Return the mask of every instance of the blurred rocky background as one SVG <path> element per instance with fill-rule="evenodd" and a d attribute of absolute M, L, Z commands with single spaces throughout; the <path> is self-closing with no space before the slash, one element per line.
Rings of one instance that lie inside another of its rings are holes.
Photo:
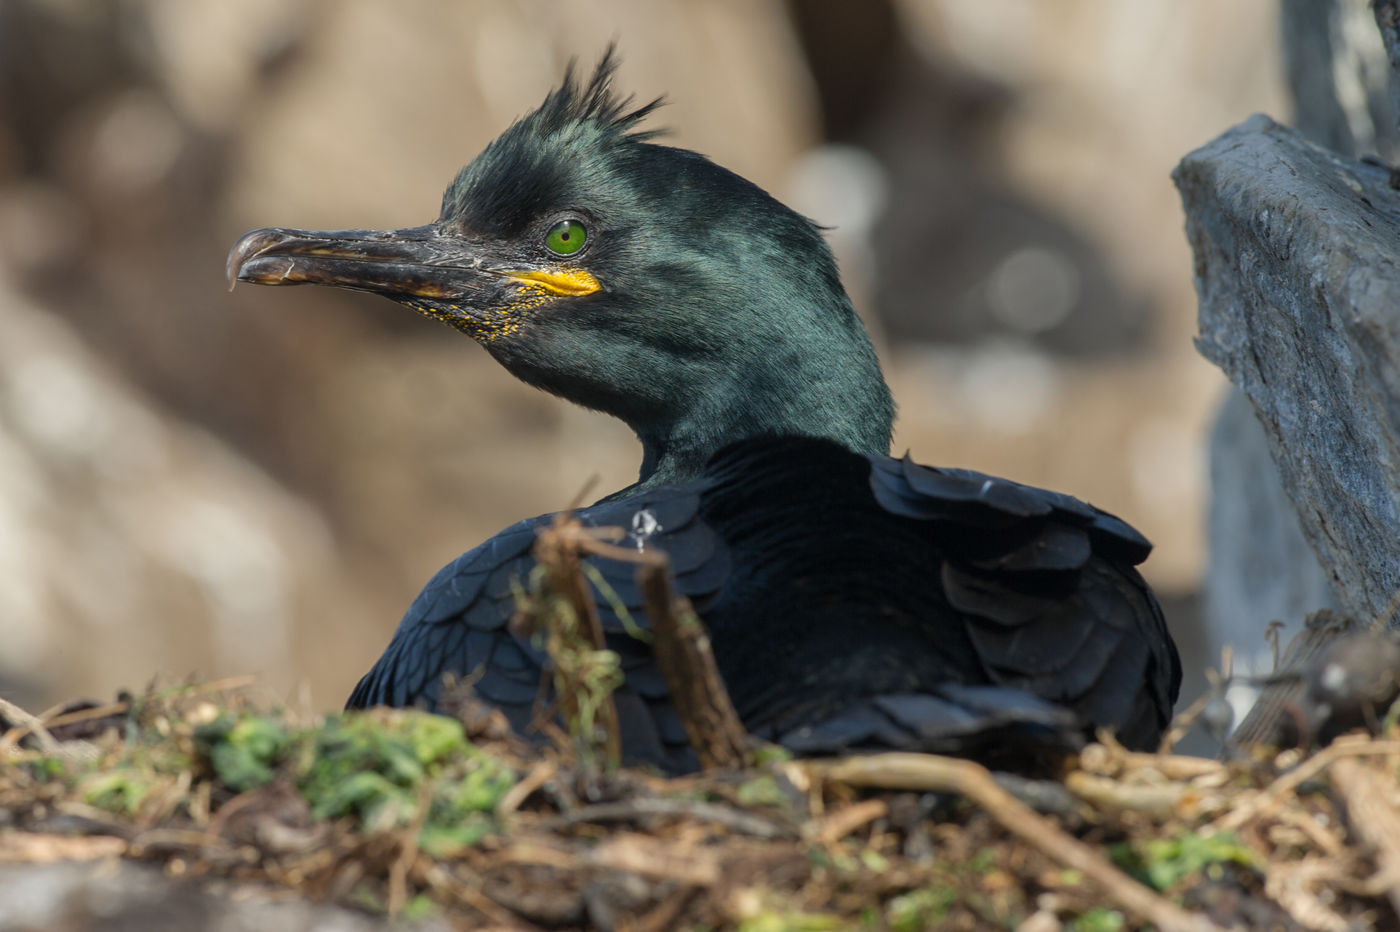
<path fill-rule="evenodd" d="M 572 56 L 590 64 L 612 38 L 621 46 L 623 89 L 670 100 L 654 122 L 828 225 L 856 302 L 871 324 L 902 412 L 895 451 L 1066 490 L 1129 518 L 1158 544 L 1145 572 L 1163 594 L 1190 670 L 1207 665 L 1195 608 L 1204 563 L 1205 439 L 1225 378 L 1195 354 L 1192 268 L 1169 170 L 1183 154 L 1256 110 L 1286 118 L 1274 0 L 1143 0 L 1127 5 L 1078 0 L 842 0 L 548 3 L 333 0 L 0 0 L 0 694 L 31 706 L 168 677 L 259 673 L 271 692 L 318 710 L 336 707 L 382 649 L 403 608 L 440 564 L 516 519 L 566 506 L 596 474 L 595 497 L 634 478 L 639 452 L 623 427 L 520 386 L 467 339 L 379 299 L 314 289 L 226 289 L 223 257 L 236 235 L 254 226 L 387 227 L 426 223 L 454 172 L 514 118 L 538 103 Z"/>

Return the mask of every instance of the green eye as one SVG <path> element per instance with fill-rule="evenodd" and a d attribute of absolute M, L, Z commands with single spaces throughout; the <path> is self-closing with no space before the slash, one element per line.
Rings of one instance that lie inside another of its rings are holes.
<path fill-rule="evenodd" d="M 557 254 L 564 255 L 570 255 L 576 253 L 584 246 L 587 236 L 586 231 L 582 224 L 575 220 L 569 220 L 561 221 L 552 227 L 546 235 L 545 242 L 548 249 Z"/>

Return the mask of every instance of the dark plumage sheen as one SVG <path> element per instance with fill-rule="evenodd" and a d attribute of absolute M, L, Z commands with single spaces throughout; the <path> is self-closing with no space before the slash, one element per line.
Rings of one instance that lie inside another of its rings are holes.
<path fill-rule="evenodd" d="M 1181 678 L 1177 656 L 1156 601 L 1134 568 L 1151 548 L 1128 524 L 1070 497 L 963 470 L 937 469 L 887 457 L 894 407 L 868 339 L 848 300 L 818 227 L 743 179 L 688 150 L 656 145 L 636 125 L 655 104 L 633 109 L 609 90 L 614 64 L 609 54 L 586 84 L 570 75 L 539 109 L 510 127 L 459 175 L 445 194 L 440 218 L 428 226 L 390 232 L 261 230 L 245 235 L 230 256 L 230 276 L 266 284 L 319 283 L 379 292 L 463 330 L 523 381 L 628 422 L 644 449 L 639 481 L 578 514 L 589 525 L 623 527 L 632 546 L 663 548 L 672 560 L 678 586 L 707 622 L 719 667 L 745 726 L 800 753 L 832 753 L 855 748 L 923 749 L 1014 762 L 1034 749 L 1067 747 L 1092 728 L 1111 727 L 1129 747 L 1152 748 L 1168 721 Z M 549 661 L 539 647 L 511 631 L 512 581 L 528 574 L 535 532 L 548 515 L 509 528 L 442 569 L 413 602 L 381 659 L 356 687 L 349 706 L 437 704 L 445 673 L 475 677 L 477 692 L 526 729 Z M 696 765 L 653 658 L 600 598 L 609 646 L 620 654 L 627 680 L 616 696 L 626 757 L 678 771 Z M 635 617 L 643 618 L 631 564 L 592 560 Z M 569 256 L 550 252 L 547 232 L 565 220 L 582 225 L 587 241 Z"/>

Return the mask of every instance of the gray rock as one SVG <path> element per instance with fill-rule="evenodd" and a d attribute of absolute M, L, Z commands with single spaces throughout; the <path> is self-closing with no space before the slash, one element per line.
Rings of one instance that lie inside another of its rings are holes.
<path fill-rule="evenodd" d="M 1237 722 L 1244 718 L 1260 692 L 1247 678 L 1273 674 L 1275 657 L 1267 636 L 1270 623 L 1281 622 L 1278 644 L 1285 645 L 1302 629 L 1303 619 L 1321 609 L 1334 609 L 1338 604 L 1329 579 L 1304 536 L 1296 512 L 1271 457 L 1267 436 L 1244 394 L 1232 386 L 1215 420 L 1210 437 L 1210 503 L 1208 521 L 1210 556 L 1205 572 L 1202 603 L 1202 654 L 1213 667 L 1227 644 L 1234 648 L 1234 672 L 1241 675 L 1226 692 Z"/>
<path fill-rule="evenodd" d="M 1184 202 L 1200 300 L 1198 349 L 1244 391 L 1261 423 L 1284 490 L 1294 504 L 1302 532 L 1329 577 L 1342 610 L 1365 620 L 1380 614 L 1400 585 L 1400 430 L 1400 280 L 1395 243 L 1400 243 L 1400 195 L 1388 186 L 1389 171 L 1330 153 L 1264 116 L 1255 116 L 1185 157 L 1173 174 Z"/>
<path fill-rule="evenodd" d="M 437 932 L 451 928 L 444 919 L 392 924 L 369 915 L 334 906 L 293 899 L 254 886 L 181 881 L 166 877 L 158 867 L 120 859 L 32 864 L 0 864 L 0 932 L 36 932 L 52 930 L 71 932 L 192 932 L 378 932 L 392 928 L 397 932 Z"/>

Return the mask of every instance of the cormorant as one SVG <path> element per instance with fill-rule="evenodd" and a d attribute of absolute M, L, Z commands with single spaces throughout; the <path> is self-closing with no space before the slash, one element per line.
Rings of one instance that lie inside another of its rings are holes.
<path fill-rule="evenodd" d="M 1178 657 L 1156 601 L 1134 566 L 1147 557 L 1150 544 L 1123 521 L 1071 497 L 964 470 L 932 468 L 887 456 L 895 410 L 870 341 L 850 302 L 818 226 L 747 181 L 694 152 L 658 144 L 638 124 L 660 101 L 636 107 L 609 88 L 616 63 L 610 50 L 587 81 L 569 72 L 538 109 L 518 120 L 461 171 L 445 193 L 439 218 L 426 226 L 385 232 L 260 229 L 242 236 L 229 255 L 230 279 L 265 284 L 319 283 L 381 294 L 461 330 L 525 382 L 627 422 L 642 443 L 639 481 L 577 513 L 586 525 L 622 527 L 635 547 L 660 547 L 670 555 L 678 587 L 706 621 L 718 667 L 746 728 L 804 754 L 857 748 L 905 748 L 984 756 L 1049 736 L 1108 727 L 1130 748 L 1153 748 L 1168 721 L 1181 679 Z M 529 573 L 532 542 L 548 515 L 509 528 L 442 568 L 410 606 L 385 653 L 351 695 L 349 707 L 437 705 L 445 673 L 472 678 L 478 695 L 503 710 L 518 730 L 527 727 L 548 659 L 539 646 L 511 629 L 512 581 Z M 621 656 L 626 682 L 615 694 L 625 757 L 683 771 L 696 763 L 647 645 L 629 636 L 605 600 L 598 601 L 608 641 Z M 635 616 L 644 618 L 631 564 L 592 559 Z"/>

